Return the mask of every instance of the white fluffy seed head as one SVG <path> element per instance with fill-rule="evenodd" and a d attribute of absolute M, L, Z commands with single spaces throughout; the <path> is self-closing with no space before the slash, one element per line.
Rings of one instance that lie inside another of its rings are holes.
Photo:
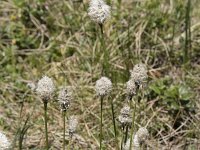
<path fill-rule="evenodd" d="M 120 111 L 121 115 L 128 116 L 130 115 L 130 107 L 127 105 L 125 105 Z"/>
<path fill-rule="evenodd" d="M 146 128 L 142 127 L 140 128 L 139 129 L 133 137 L 132 144 L 132 148 L 135 150 L 139 150 L 140 148 L 141 143 L 146 141 L 149 135 L 148 130 Z M 127 144 L 125 144 L 123 149 L 125 150 L 129 150 L 130 146 L 130 139 L 128 139 L 126 143 Z"/>
<path fill-rule="evenodd" d="M 104 1 L 105 0 L 91 0 L 90 3 L 88 11 L 88 14 L 92 20 L 99 24 L 103 24 L 106 20 L 107 19 L 110 17 L 110 6 L 107 5 Z"/>
<path fill-rule="evenodd" d="M 6 136 L 2 133 L 0 131 L 0 150 L 5 150 L 9 149 L 11 145 L 9 141 Z"/>
<path fill-rule="evenodd" d="M 131 97 L 135 95 L 136 94 L 136 90 L 135 81 L 132 79 L 130 79 L 126 84 L 126 92 L 129 97 Z"/>
<path fill-rule="evenodd" d="M 132 145 L 136 148 L 134 149 L 138 148 L 139 150 L 140 146 L 140 142 L 137 134 L 135 134 L 133 138 L 133 144 Z"/>
<path fill-rule="evenodd" d="M 50 78 L 46 76 L 42 77 L 38 82 L 36 92 L 40 97 L 43 101 L 48 102 L 50 99 L 55 89 L 54 84 L 51 78 Z"/>
<path fill-rule="evenodd" d="M 78 124 L 78 120 L 76 116 L 72 115 L 71 117 L 70 115 L 69 122 L 69 133 L 70 137 L 72 137 L 76 130 Z"/>
<path fill-rule="evenodd" d="M 147 69 L 145 65 L 143 64 L 136 64 L 131 72 L 131 79 L 135 81 L 136 85 L 139 87 L 144 86 L 148 77 L 147 73 Z"/>
<path fill-rule="evenodd" d="M 64 88 L 59 91 L 58 100 L 59 104 L 60 102 L 60 107 L 62 111 L 66 111 L 68 109 L 73 98 L 72 90 L 69 88 Z"/>
<path fill-rule="evenodd" d="M 139 143 L 141 143 L 145 141 L 145 139 L 146 141 L 149 135 L 148 130 L 144 127 L 142 127 L 140 128 L 139 129 L 136 133 Z"/>
<path fill-rule="evenodd" d="M 130 107 L 126 105 L 127 106 L 125 106 L 121 109 L 120 114 L 118 118 L 119 122 L 121 123 L 122 127 L 126 126 L 130 126 L 132 122 L 132 119 L 130 113 L 131 115 Z"/>
<path fill-rule="evenodd" d="M 132 149 L 136 150 L 140 150 L 140 145 L 138 145 L 138 143 L 134 141 L 134 138 L 132 141 Z M 130 150 L 130 137 L 126 142 L 124 146 L 123 145 L 123 150 Z"/>
<path fill-rule="evenodd" d="M 110 79 L 106 77 L 101 77 L 100 79 L 96 81 L 95 89 L 97 94 L 97 95 L 102 96 L 108 95 L 111 91 L 112 89 L 112 83 Z"/>

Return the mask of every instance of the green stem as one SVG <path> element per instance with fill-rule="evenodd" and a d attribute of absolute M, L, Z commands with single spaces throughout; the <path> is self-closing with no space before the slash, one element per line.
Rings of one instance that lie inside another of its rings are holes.
<path fill-rule="evenodd" d="M 111 104 L 112 116 L 113 125 L 115 137 L 115 141 L 117 146 L 116 145 L 117 149 L 118 150 L 119 148 L 117 136 L 117 133 L 115 120 L 114 107 L 112 99 L 110 101 Z"/>
<path fill-rule="evenodd" d="M 71 137 L 69 137 L 68 150 L 70 150 L 71 144 Z"/>
<path fill-rule="evenodd" d="M 45 130 L 46 144 L 46 150 L 48 150 L 49 146 L 48 145 L 48 134 L 47 121 L 47 104 L 49 103 L 45 102 L 44 103 L 44 114 L 45 126 Z"/>
<path fill-rule="evenodd" d="M 133 132 L 134 132 L 135 124 L 135 119 L 136 105 L 136 101 L 135 101 L 133 114 L 132 119 L 132 126 L 131 131 L 131 135 L 130 139 L 131 137 L 130 142 L 130 146 L 129 150 L 131 150 L 132 146 Z"/>
<path fill-rule="evenodd" d="M 190 47 L 191 49 L 191 38 L 190 23 L 190 12 L 191 2 L 192 1 L 188 0 L 186 8 L 185 24 L 185 42 L 184 55 L 183 59 L 184 63 L 187 63 L 188 61 L 188 51 Z"/>
<path fill-rule="evenodd" d="M 101 96 L 101 111 L 100 109 L 101 113 L 101 117 L 100 128 L 100 150 L 102 149 L 102 132 L 103 118 L 103 96 Z"/>
<path fill-rule="evenodd" d="M 128 136 L 128 124 L 126 127 L 125 135 L 124 144 L 126 143 Z"/>
<path fill-rule="evenodd" d="M 99 24 L 100 26 L 101 32 L 101 36 L 100 40 L 101 44 L 101 51 L 104 52 L 104 59 L 102 65 L 103 69 L 102 67 L 102 74 L 106 76 L 108 76 L 109 66 L 108 59 L 109 61 L 109 54 L 107 50 L 106 50 L 104 37 L 103 28 L 103 24 Z"/>
<path fill-rule="evenodd" d="M 121 150 L 123 150 L 124 140 L 124 126 L 122 130 L 123 132 L 121 143 Z"/>
<path fill-rule="evenodd" d="M 65 150 L 65 125 L 66 127 L 65 123 L 66 115 L 66 111 L 63 111 L 63 131 L 64 129 L 63 134 L 63 150 Z"/>

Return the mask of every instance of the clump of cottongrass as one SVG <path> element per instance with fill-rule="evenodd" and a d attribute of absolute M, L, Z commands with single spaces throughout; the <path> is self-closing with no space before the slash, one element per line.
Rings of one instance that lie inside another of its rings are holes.
<path fill-rule="evenodd" d="M 108 60 L 109 62 L 109 55 L 108 51 L 105 46 L 105 43 L 103 29 L 104 22 L 110 17 L 110 6 L 107 5 L 104 1 L 105 0 L 91 0 L 89 5 L 88 14 L 93 21 L 99 24 L 99 25 L 101 32 L 101 36 L 98 37 L 100 37 L 101 49 L 104 53 L 104 59 L 102 65 L 103 75 L 108 76 L 109 65 Z"/>
<path fill-rule="evenodd" d="M 76 131 L 78 123 L 78 120 L 76 116 L 72 115 L 71 117 L 70 115 L 69 122 L 69 134 L 71 138 Z"/>
<path fill-rule="evenodd" d="M 78 120 L 76 116 L 73 115 L 69 117 L 69 129 L 68 130 L 70 139 L 69 140 L 68 149 L 70 149 L 71 145 L 71 140 L 73 136 L 76 131 L 78 123 Z"/>
<path fill-rule="evenodd" d="M 64 88 L 60 90 L 58 96 L 58 103 L 59 101 L 61 111 L 66 111 L 68 109 L 73 98 L 73 94 L 71 89 L 69 88 Z"/>
<path fill-rule="evenodd" d="M 145 142 L 147 139 L 149 135 L 149 134 L 148 130 L 144 127 L 141 127 L 135 134 L 132 140 L 130 139 L 129 138 L 124 146 L 124 150 L 129 150 L 133 149 L 136 150 L 140 150 L 140 148 L 141 144 Z"/>
<path fill-rule="evenodd" d="M 44 115 L 45 125 L 45 129 L 46 145 L 46 149 L 48 149 L 49 148 L 48 143 L 48 135 L 47 120 L 47 105 L 51 98 L 54 92 L 55 88 L 54 84 L 51 78 L 50 78 L 46 76 L 43 76 L 45 77 L 41 77 L 43 78 L 39 80 L 37 85 L 36 92 L 41 99 L 42 99 L 44 106 Z"/>
<path fill-rule="evenodd" d="M 0 133 L 0 150 L 5 150 L 9 149 L 11 145 L 8 139 L 5 135 L 5 133 L 4 135 L 1 131 Z"/>
<path fill-rule="evenodd" d="M 122 127 L 124 134 L 122 137 L 122 143 L 120 144 L 126 143 L 126 139 L 127 141 L 129 127 L 131 126 L 132 121 L 131 114 L 131 110 L 129 106 L 127 105 L 126 105 L 121 109 L 120 114 L 118 117 L 118 119 Z M 125 128 L 125 133 L 124 131 Z"/>
<path fill-rule="evenodd" d="M 146 141 L 149 135 L 149 134 L 148 130 L 144 127 L 140 127 L 138 131 L 136 133 L 134 137 L 135 140 L 133 141 L 138 141 L 139 145 L 140 144 Z"/>
<path fill-rule="evenodd" d="M 40 98 L 41 98 L 43 102 L 47 103 L 51 98 L 52 94 L 54 93 L 55 87 L 53 82 L 52 79 L 46 76 L 43 76 L 45 77 L 41 77 L 43 78 L 39 80 L 37 85 L 36 92 Z"/>
<path fill-rule="evenodd" d="M 72 92 L 70 88 L 64 88 L 60 90 L 58 96 L 58 101 L 60 104 L 60 108 L 63 113 L 63 149 L 65 149 L 65 121 L 67 109 L 69 109 L 70 104 L 73 98 L 73 96 Z"/>
<path fill-rule="evenodd" d="M 110 17 L 110 6 L 107 5 L 104 1 L 105 0 L 91 0 L 89 5 L 88 14 L 92 20 L 100 25 L 102 25 L 106 20 L 107 19 Z"/>
<path fill-rule="evenodd" d="M 135 81 L 132 79 L 130 79 L 126 84 L 126 92 L 128 96 L 129 101 L 131 99 L 132 99 L 133 96 L 136 95 L 136 88 Z"/>
<path fill-rule="evenodd" d="M 95 89 L 98 96 L 100 96 L 101 102 L 101 115 L 100 119 L 101 117 L 100 128 L 100 150 L 101 150 L 102 146 L 102 129 L 103 113 L 103 99 L 104 97 L 109 95 L 112 89 L 112 83 L 110 79 L 106 77 L 101 77 L 100 79 L 96 81 Z M 113 116 L 115 115 L 112 112 Z"/>
<path fill-rule="evenodd" d="M 101 77 L 100 79 L 96 81 L 95 89 L 97 94 L 98 95 L 102 97 L 107 95 L 111 92 L 112 88 L 112 83 L 110 79 L 106 77 Z"/>
<path fill-rule="evenodd" d="M 144 86 L 145 86 L 145 84 L 147 80 L 148 76 L 147 73 L 147 69 L 145 65 L 143 64 L 136 64 L 131 72 L 131 79 L 134 80 L 137 87 L 140 88 Z"/>
<path fill-rule="evenodd" d="M 135 93 L 135 95 L 139 93 L 136 92 L 139 92 L 140 89 L 144 89 L 143 88 L 146 84 L 148 76 L 147 73 L 147 69 L 145 65 L 143 64 L 136 64 L 131 72 L 131 77 L 127 84 L 127 91 L 131 105 L 132 103 L 132 97 Z M 140 100 L 136 100 L 134 103 L 134 109 L 132 117 L 132 121 L 131 136 L 131 142 L 132 140 L 133 135 L 135 128 L 135 117 L 136 107 L 137 101 L 138 101 Z M 142 93 L 142 97 L 143 95 L 143 91 L 141 91 Z M 137 95 L 138 99 L 140 98 Z"/>
<path fill-rule="evenodd" d="M 131 110 L 129 106 L 127 105 L 126 105 L 121 109 L 120 114 L 118 118 L 118 119 L 124 129 L 125 126 L 130 126 L 132 121 L 131 114 Z"/>

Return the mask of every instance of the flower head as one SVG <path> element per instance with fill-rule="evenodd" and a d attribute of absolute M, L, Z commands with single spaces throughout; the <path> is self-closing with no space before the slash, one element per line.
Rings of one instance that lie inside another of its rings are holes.
<path fill-rule="evenodd" d="M 137 144 L 139 143 L 134 142 L 134 138 L 132 142 L 132 147 L 131 145 L 132 149 L 136 150 L 140 150 L 140 145 Z M 123 150 L 130 150 L 130 137 L 126 142 L 124 146 L 123 145 Z"/>
<path fill-rule="evenodd" d="M 96 81 L 95 89 L 97 93 L 97 95 L 102 96 L 104 96 L 110 93 L 112 89 L 112 83 L 110 79 L 106 77 L 101 77 L 100 79 Z"/>
<path fill-rule="evenodd" d="M 59 100 L 60 106 L 62 111 L 66 111 L 68 109 L 73 98 L 72 94 L 73 96 L 71 89 L 69 88 L 62 88 L 64 89 L 60 90 L 58 97 L 58 102 Z"/>
<path fill-rule="evenodd" d="M 141 129 L 140 127 L 138 131 L 137 131 L 135 136 L 134 139 L 136 138 L 138 142 L 139 140 L 139 143 L 142 143 L 143 142 L 148 138 L 149 134 L 147 129 L 143 127 L 141 127 Z"/>
<path fill-rule="evenodd" d="M 130 108 L 130 107 L 126 105 L 127 106 L 125 106 L 121 109 L 120 114 L 118 118 L 119 121 L 123 127 L 127 125 L 130 126 L 132 122 L 132 119 L 130 113 L 131 113 Z"/>
<path fill-rule="evenodd" d="M 43 77 L 41 78 L 43 79 L 40 79 L 37 85 L 36 93 L 40 96 L 42 100 L 48 102 L 50 99 L 55 89 L 54 84 L 51 78 L 50 78 L 46 76 L 45 76 Z"/>
<path fill-rule="evenodd" d="M 136 94 L 136 90 L 135 81 L 132 79 L 130 79 L 126 84 L 126 92 L 129 97 L 131 97 L 135 95 Z"/>
<path fill-rule="evenodd" d="M 143 127 L 139 128 L 139 129 L 134 136 L 132 142 L 132 146 L 134 150 L 139 150 L 140 148 L 141 143 L 144 142 L 146 142 L 144 141 L 148 138 L 149 134 L 147 129 Z M 127 144 L 125 144 L 123 149 L 125 150 L 129 150 L 130 148 L 130 139 L 128 139 L 126 143 Z"/>
<path fill-rule="evenodd" d="M 105 0 L 91 0 L 90 3 L 89 9 L 88 10 L 88 14 L 92 20 L 99 24 L 103 24 L 104 23 L 106 19 L 110 17 L 110 6 L 107 5 L 104 1 Z"/>
<path fill-rule="evenodd" d="M 136 64 L 131 72 L 131 79 L 132 79 L 134 80 L 136 85 L 139 87 L 143 86 L 146 82 L 147 78 L 148 78 L 146 66 L 143 64 Z"/>
<path fill-rule="evenodd" d="M 0 149 L 2 150 L 6 150 L 10 148 L 10 143 L 7 138 L 4 134 L 0 132 Z"/>
<path fill-rule="evenodd" d="M 76 130 L 78 123 L 77 117 L 73 115 L 74 116 L 70 116 L 69 121 L 69 133 L 70 137 L 72 137 Z"/>

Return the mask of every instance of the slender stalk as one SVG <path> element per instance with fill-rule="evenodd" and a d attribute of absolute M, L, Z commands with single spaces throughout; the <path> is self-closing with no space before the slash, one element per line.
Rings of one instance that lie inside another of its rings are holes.
<path fill-rule="evenodd" d="M 101 32 L 102 38 L 103 36 L 104 33 L 103 32 L 103 24 L 99 24 Z"/>
<path fill-rule="evenodd" d="M 131 133 L 130 142 L 130 146 L 129 150 L 131 150 L 132 146 L 133 132 L 134 132 L 135 124 L 135 119 L 136 105 L 136 101 L 135 101 L 133 114 L 132 119 L 132 124 Z M 132 102 L 132 101 L 131 100 L 131 102 Z"/>
<path fill-rule="evenodd" d="M 100 40 L 101 44 L 101 51 L 104 52 L 104 59 L 102 65 L 103 69 L 102 67 L 102 74 L 106 76 L 108 76 L 109 66 L 108 59 L 109 61 L 109 54 L 107 50 L 106 51 L 104 36 L 103 28 L 103 24 L 99 24 L 101 32 Z"/>
<path fill-rule="evenodd" d="M 70 150 L 71 144 L 71 137 L 69 137 L 68 150 Z"/>
<path fill-rule="evenodd" d="M 112 99 L 110 101 L 111 104 L 112 116 L 113 125 L 115 137 L 115 141 L 117 149 L 118 150 L 119 148 L 117 136 L 117 132 L 115 120 L 114 107 Z"/>
<path fill-rule="evenodd" d="M 102 149 L 102 132 L 103 118 L 103 96 L 101 96 L 101 111 L 100 109 L 101 113 L 101 117 L 100 128 L 100 150 Z"/>
<path fill-rule="evenodd" d="M 190 47 L 191 49 L 191 38 L 190 23 L 190 12 L 191 2 L 192 1 L 188 0 L 186 8 L 185 24 L 185 42 L 184 55 L 183 59 L 184 63 L 187 63 L 188 61 L 188 51 Z"/>
<path fill-rule="evenodd" d="M 123 132 L 121 143 L 121 150 L 123 149 L 124 141 L 124 126 L 122 130 Z"/>
<path fill-rule="evenodd" d="M 46 150 L 48 150 L 49 147 L 48 142 L 48 134 L 47 121 L 47 104 L 49 103 L 45 102 L 44 103 L 44 114 L 45 126 L 45 130 L 46 144 Z"/>
<path fill-rule="evenodd" d="M 127 142 L 128 134 L 128 124 L 126 127 L 125 135 L 124 144 Z"/>
<path fill-rule="evenodd" d="M 128 126 L 124 126 L 123 129 L 123 133 L 121 143 L 121 150 L 123 150 L 123 145 L 125 145 L 127 141 L 128 137 L 128 129 L 129 127 Z M 124 133 L 124 128 L 126 128 L 125 132 Z"/>
<path fill-rule="evenodd" d="M 21 123 L 22 119 L 21 121 L 22 117 L 22 113 L 24 104 L 24 101 L 21 101 L 20 104 L 20 111 L 19 120 L 19 124 L 17 125 L 19 125 L 18 129 L 20 133 L 19 138 L 19 150 L 22 150 L 23 145 L 22 147 L 23 143 L 23 138 L 21 138 L 21 131 L 22 131 L 21 127 Z M 22 137 L 23 137 L 23 136 L 22 135 Z"/>
<path fill-rule="evenodd" d="M 63 150 L 65 150 L 65 133 L 66 129 L 65 131 L 66 124 L 65 126 L 66 122 L 65 124 L 66 116 L 66 111 L 64 109 L 63 114 Z"/>

